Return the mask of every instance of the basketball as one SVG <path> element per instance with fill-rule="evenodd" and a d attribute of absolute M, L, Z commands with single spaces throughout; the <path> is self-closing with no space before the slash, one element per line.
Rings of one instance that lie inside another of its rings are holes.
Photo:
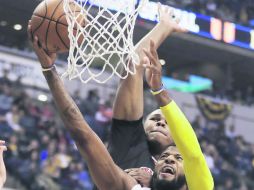
<path fill-rule="evenodd" d="M 37 6 L 33 13 L 31 20 L 31 26 L 32 36 L 38 36 L 41 46 L 46 50 L 51 53 L 60 53 L 67 52 L 69 49 L 70 43 L 68 35 L 68 25 L 63 5 L 64 5 L 63 0 L 44 0 Z M 79 14 L 82 9 L 73 2 L 69 4 L 71 4 L 73 9 L 75 13 Z M 85 26 L 85 21 L 84 16 L 79 16 L 77 19 L 78 23 Z M 77 32 L 74 29 L 73 32 Z M 82 39 L 77 40 L 81 41 Z"/>

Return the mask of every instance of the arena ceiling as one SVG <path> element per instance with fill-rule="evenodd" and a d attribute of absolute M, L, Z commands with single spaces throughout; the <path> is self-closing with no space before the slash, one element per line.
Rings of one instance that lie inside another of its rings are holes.
<path fill-rule="evenodd" d="M 169 64 L 165 65 L 165 73 L 169 74 L 175 71 L 180 72 L 189 72 L 197 74 L 204 75 L 201 68 L 205 65 L 213 65 L 222 70 L 228 70 L 230 66 L 230 73 L 223 72 L 220 74 L 226 75 L 228 74 L 232 76 L 234 80 L 240 87 L 243 83 L 253 85 L 254 83 L 254 78 L 253 74 L 254 68 L 254 52 L 231 46 L 194 36 L 189 34 L 179 36 L 175 36 L 167 40 L 160 49 L 159 52 L 162 58 L 166 60 Z M 0 0 L 0 39 L 3 38 L 11 45 L 15 44 L 20 47 L 23 43 L 27 43 L 26 27 L 29 20 L 35 7 L 39 4 L 40 0 Z M 146 34 L 150 27 L 151 26 L 137 26 L 135 32 L 135 41 L 136 41 Z M 212 73 L 212 70 L 209 77 L 215 79 L 220 77 L 216 69 Z M 19 30 L 15 30 L 13 26 L 17 24 L 23 27 Z"/>
<path fill-rule="evenodd" d="M 37 5 L 39 2 L 39 0 L 0 0 L 0 28 L 1 36 L 6 38 L 6 42 L 7 40 L 11 44 L 15 43 L 16 40 L 17 42 L 18 43 L 26 43 L 26 28 L 28 21 L 30 18 L 34 9 Z M 15 30 L 14 27 L 16 25 L 20 25 L 22 28 L 19 30 Z"/>

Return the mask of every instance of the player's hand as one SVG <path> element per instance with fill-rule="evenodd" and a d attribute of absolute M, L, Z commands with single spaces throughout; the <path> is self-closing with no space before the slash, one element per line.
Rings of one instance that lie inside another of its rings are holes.
<path fill-rule="evenodd" d="M 153 173 L 151 170 L 152 169 L 141 167 L 143 168 L 133 168 L 125 170 L 126 173 L 131 176 L 143 187 L 150 187 L 150 183 Z M 148 171 L 149 170 L 151 171 Z"/>
<path fill-rule="evenodd" d="M 158 3 L 158 9 L 159 19 L 159 23 L 161 23 L 164 27 L 168 29 L 169 35 L 174 32 L 183 33 L 183 32 L 187 32 L 187 30 L 180 26 L 179 27 L 180 20 L 178 17 L 177 19 L 173 8 L 165 5 L 161 5 L 161 3 Z"/>
<path fill-rule="evenodd" d="M 162 66 L 159 59 L 155 46 L 154 42 L 151 39 L 150 44 L 150 50 L 145 49 L 143 50 L 146 56 L 147 57 L 144 57 L 142 61 L 142 65 L 146 68 L 146 74 L 145 72 L 146 78 L 146 80 L 150 88 L 151 89 L 155 91 L 161 88 L 162 84 L 161 78 L 162 74 Z"/>
<path fill-rule="evenodd" d="M 50 53 L 43 49 L 39 40 L 37 36 L 32 36 L 31 27 L 31 19 L 28 24 L 28 28 L 27 31 L 29 39 L 32 43 L 33 48 L 43 68 L 47 68 L 51 67 L 54 63 L 56 59 L 56 53 Z"/>

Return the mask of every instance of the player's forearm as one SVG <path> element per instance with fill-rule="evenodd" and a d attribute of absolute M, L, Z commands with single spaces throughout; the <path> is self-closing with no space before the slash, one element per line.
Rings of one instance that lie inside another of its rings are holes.
<path fill-rule="evenodd" d="M 194 131 L 189 122 L 185 116 L 176 104 L 176 103 L 172 101 L 167 91 L 164 91 L 158 95 L 156 95 L 156 98 L 167 121 L 174 141 L 176 144 L 184 159 L 190 159 L 190 158 L 203 156 L 196 136 Z"/>
<path fill-rule="evenodd" d="M 176 145 L 184 160 L 184 165 L 186 178 L 188 185 L 189 190 L 203 189 L 208 190 L 212 190 L 214 186 L 213 179 L 210 171 L 207 164 L 204 156 L 202 152 L 195 133 L 193 129 L 185 116 L 176 104 L 175 102 L 171 102 L 165 106 L 166 101 L 165 94 L 161 94 L 158 98 L 161 97 L 163 103 L 161 109 L 167 121 L 171 134 Z"/>
<path fill-rule="evenodd" d="M 173 102 L 169 96 L 168 92 L 164 91 L 155 97 L 156 98 L 167 121 L 171 134 L 176 145 L 184 160 L 184 165 L 186 178 L 188 185 L 189 190 L 203 189 L 208 190 L 212 190 L 214 185 L 213 184 L 213 179 L 210 171 L 208 167 L 194 131 L 189 122 L 185 116 L 176 104 L 177 103 Z"/>
<path fill-rule="evenodd" d="M 144 104 L 143 95 L 143 78 L 144 68 L 140 65 L 136 67 L 138 72 L 134 75 L 129 75 L 127 79 L 120 81 L 120 83 L 115 100 L 113 111 L 114 115 L 113 117 L 117 119 L 136 120 L 140 119 L 143 115 Z M 160 46 L 163 41 L 167 38 L 170 32 L 163 24 L 164 23 L 159 23 L 144 37 L 141 40 L 136 46 L 136 52 L 141 60 L 145 55 L 143 51 L 144 47 L 149 49 L 151 39 L 154 41 L 156 49 Z"/>
<path fill-rule="evenodd" d="M 172 100 L 169 95 L 167 91 L 165 90 L 160 93 L 161 94 L 155 95 L 155 97 L 157 102 L 160 107 L 163 107 L 169 104 Z"/>
<path fill-rule="evenodd" d="M 195 190 L 199 189 L 206 190 L 213 190 L 214 188 L 214 183 L 212 175 L 207 165 L 205 158 L 197 160 L 196 159 L 190 160 L 187 162 L 184 161 L 184 167 L 185 175 L 188 186 L 188 190 Z"/>
<path fill-rule="evenodd" d="M 74 139 L 77 144 L 81 144 L 87 140 L 85 137 L 87 136 L 87 129 L 89 128 L 84 120 L 82 115 L 75 103 L 66 90 L 65 91 L 64 85 L 57 72 L 55 69 L 50 70 L 52 71 L 48 71 L 43 73 L 46 79 L 52 95 L 54 99 L 55 103 L 66 128 L 70 131 Z"/>
<path fill-rule="evenodd" d="M 140 41 L 139 42 L 135 47 L 136 47 L 136 53 L 140 56 L 138 57 L 143 58 L 145 55 L 143 51 L 144 47 L 145 49 L 149 49 L 150 45 L 150 40 L 153 40 L 155 45 L 155 47 L 157 50 L 160 46 L 165 40 L 172 32 L 172 31 L 167 28 L 163 23 L 164 22 L 160 22 Z"/>
<path fill-rule="evenodd" d="M 139 74 L 137 72 L 135 76 L 128 76 L 128 78 L 124 80 L 120 81 L 119 87 L 118 87 L 113 108 L 113 118 L 121 120 L 126 120 L 131 121 L 140 119 L 143 115 L 144 104 L 143 101 L 143 74 Z"/>
<path fill-rule="evenodd" d="M 106 189 L 102 187 L 108 187 L 113 185 L 121 188 L 121 179 L 119 173 L 120 172 L 114 163 L 104 145 L 96 134 L 92 130 L 89 126 L 85 121 L 80 111 L 73 100 L 65 89 L 62 81 L 58 75 L 55 69 L 44 73 L 46 79 L 50 88 L 52 94 L 58 110 L 66 128 L 67 128 L 76 144 L 81 154 L 86 161 L 95 183 L 101 189 Z"/>

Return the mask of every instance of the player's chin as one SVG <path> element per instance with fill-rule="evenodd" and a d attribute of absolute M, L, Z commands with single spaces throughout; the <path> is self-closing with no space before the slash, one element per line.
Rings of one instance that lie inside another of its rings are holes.
<path fill-rule="evenodd" d="M 163 133 L 159 132 L 149 132 L 148 136 L 150 140 L 151 139 L 165 139 L 166 137 Z"/>
<path fill-rule="evenodd" d="M 159 181 L 160 180 L 164 180 L 170 182 L 175 180 L 175 175 L 173 174 L 160 172 L 158 176 Z"/>
<path fill-rule="evenodd" d="M 152 142 L 156 142 L 162 145 L 169 145 L 169 143 L 171 140 L 167 137 L 164 135 L 160 133 L 150 133 L 148 136 L 148 141 Z"/>

